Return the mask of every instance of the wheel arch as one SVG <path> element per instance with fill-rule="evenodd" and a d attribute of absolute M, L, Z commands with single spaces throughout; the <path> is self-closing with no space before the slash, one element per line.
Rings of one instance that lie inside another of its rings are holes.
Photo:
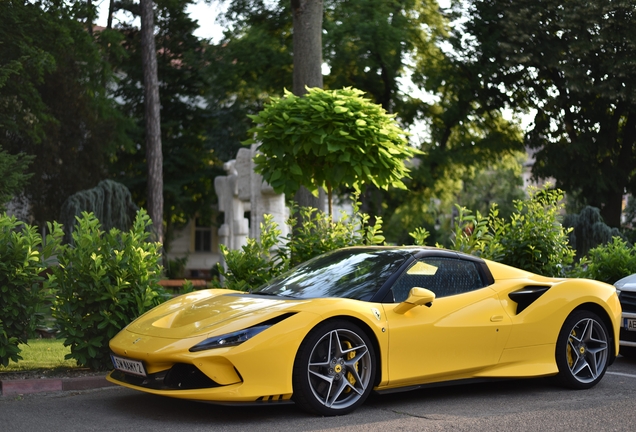
<path fill-rule="evenodd" d="M 615 333 L 613 324 L 611 319 L 607 311 L 600 305 L 596 303 L 588 302 L 589 303 L 584 303 L 576 307 L 568 316 L 577 311 L 585 310 L 594 313 L 602 319 L 605 326 L 609 333 L 609 336 L 612 344 L 612 348 L 610 351 L 610 358 L 608 364 L 610 365 L 615 361 L 616 355 L 614 347 L 616 340 L 617 335 Z"/>

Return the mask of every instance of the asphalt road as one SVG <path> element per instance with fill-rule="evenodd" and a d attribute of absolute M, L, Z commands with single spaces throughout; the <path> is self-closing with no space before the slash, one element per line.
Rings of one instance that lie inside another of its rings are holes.
<path fill-rule="evenodd" d="M 22 397 L 0 397 L 0 431 L 118 431 L 281 431 L 489 431 L 631 431 L 636 431 L 636 361 L 619 358 L 610 368 L 601 383 L 592 389 L 583 391 L 566 390 L 553 385 L 546 379 L 518 380 L 484 384 L 461 385 L 373 397 L 358 410 L 347 416 L 326 418 L 311 416 L 299 411 L 294 405 L 246 407 L 226 407 L 154 396 L 118 387 L 87 391 L 27 395 Z"/>

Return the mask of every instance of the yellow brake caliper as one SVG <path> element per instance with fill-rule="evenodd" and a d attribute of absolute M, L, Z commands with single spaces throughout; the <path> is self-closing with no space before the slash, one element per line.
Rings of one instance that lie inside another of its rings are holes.
<path fill-rule="evenodd" d="M 567 348 L 567 359 L 569 367 L 571 368 L 574 366 L 575 360 L 572 354 L 572 348 L 570 343 L 568 343 Z M 571 342 L 571 337 L 575 337 L 576 335 L 576 331 L 572 329 L 571 336 L 568 341 Z"/>
<path fill-rule="evenodd" d="M 353 387 L 354 386 L 356 382 L 355 378 L 351 372 L 347 372 L 347 378 Z M 347 360 L 351 360 L 355 357 L 356 353 L 357 352 L 354 351 L 347 353 L 346 358 Z M 348 341 L 346 341 L 345 344 L 348 350 L 352 348 L 352 344 Z M 352 389 L 348 388 L 344 391 L 347 393 L 351 391 L 351 390 Z M 356 369 L 359 373 L 358 367 L 358 363 L 356 363 L 355 366 Z"/>

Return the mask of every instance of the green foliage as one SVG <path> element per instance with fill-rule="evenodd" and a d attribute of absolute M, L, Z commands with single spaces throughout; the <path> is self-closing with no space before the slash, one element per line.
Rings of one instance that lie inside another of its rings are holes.
<path fill-rule="evenodd" d="M 569 230 L 564 228 L 559 221 L 560 215 L 563 208 L 563 192 L 559 190 L 552 190 L 547 188 L 540 190 L 530 190 L 530 195 L 528 199 L 514 201 L 516 212 L 512 214 L 508 222 L 497 217 L 493 222 L 493 241 L 500 244 L 502 255 L 499 262 L 547 276 L 563 276 L 566 267 L 572 263 L 575 252 L 569 245 L 567 237 Z"/>
<path fill-rule="evenodd" d="M 224 278 L 225 286 L 229 289 L 244 291 L 260 286 L 284 271 L 286 267 L 285 263 L 277 261 L 273 249 L 279 240 L 281 232 L 271 215 L 266 214 L 263 221 L 260 225 L 261 234 L 260 239 L 248 238 L 247 243 L 239 250 L 228 250 L 225 245 L 221 245 L 221 251 L 225 265 L 217 264 L 220 275 Z"/>
<path fill-rule="evenodd" d="M 422 102 L 411 93 L 400 88 L 400 80 L 409 77 L 413 58 L 426 58 L 430 56 L 436 36 L 443 32 L 444 21 L 436 2 L 368 0 L 349 1 L 325 0 L 323 10 L 323 60 L 331 71 L 323 77 L 326 88 L 354 87 L 360 89 L 389 112 L 396 113 L 402 125 L 410 125 Z M 270 96 L 279 96 L 282 88 L 292 88 L 293 55 L 291 6 L 289 0 L 238 0 L 229 3 L 221 22 L 225 28 L 223 40 L 209 48 L 215 61 L 211 64 L 213 88 L 210 105 L 213 112 L 214 128 L 210 132 L 219 138 L 219 151 L 233 147 L 244 128 L 242 113 L 258 113 Z M 237 154 L 235 149 L 229 158 Z"/>
<path fill-rule="evenodd" d="M 293 208 L 288 224 L 290 231 L 279 250 L 278 257 L 289 269 L 314 257 L 329 251 L 350 246 L 383 244 L 385 239 L 382 233 L 382 218 L 376 218 L 374 223 L 370 224 L 370 215 L 360 212 L 360 204 L 355 195 L 352 200 L 353 204 L 353 212 L 352 217 L 342 211 L 339 220 L 334 221 L 330 215 L 309 207 L 300 207 L 297 211 Z"/>
<path fill-rule="evenodd" d="M 572 270 L 570 276 L 587 278 L 597 280 L 611 284 L 626 276 L 636 273 L 636 250 L 625 241 L 619 237 L 614 237 L 609 243 L 603 244 L 589 250 L 586 256 L 577 263 Z"/>
<path fill-rule="evenodd" d="M 406 189 L 401 179 L 408 176 L 408 170 L 404 165 L 404 160 L 411 158 L 420 152 L 407 145 L 406 133 L 399 128 L 393 116 L 389 114 L 380 106 L 363 97 L 360 90 L 349 88 L 331 91 L 313 88 L 301 98 L 287 91 L 284 98 L 273 98 L 258 115 L 250 116 L 256 126 L 249 130 L 256 136 L 243 144 L 260 143 L 260 154 L 255 157 L 256 170 L 278 192 L 292 196 L 302 185 L 315 194 L 323 187 L 331 197 L 332 187 L 342 185 L 359 189 L 362 184 L 372 184 L 385 190 L 390 186 Z"/>
<path fill-rule="evenodd" d="M 401 80 L 409 76 L 412 69 L 413 60 L 429 57 L 435 49 L 434 44 L 438 36 L 445 33 L 445 21 L 441 14 L 437 1 L 397 0 L 359 0 L 355 1 L 325 0 L 324 4 L 323 35 L 323 57 L 330 69 L 330 73 L 324 76 L 325 88 L 339 88 L 349 86 L 360 89 L 389 112 L 396 112 L 403 124 L 410 124 L 417 109 L 422 106 L 422 101 L 409 92 L 404 90 Z"/>
<path fill-rule="evenodd" d="M 21 192 L 23 188 L 32 174 L 27 172 L 28 166 L 33 162 L 33 156 L 27 155 L 23 153 L 16 155 L 11 155 L 0 147 L 0 211 L 4 211 L 6 204 L 16 195 Z"/>
<path fill-rule="evenodd" d="M 430 236 L 430 232 L 424 228 L 420 227 L 418 227 L 412 232 L 408 234 L 413 238 L 413 243 L 416 245 L 421 246 L 425 246 L 426 244 L 426 239 Z"/>
<path fill-rule="evenodd" d="M 565 216 L 563 223 L 564 227 L 573 228 L 570 232 L 569 238 L 571 246 L 576 250 L 576 258 L 579 259 L 587 255 L 589 250 L 599 245 L 608 243 L 615 237 L 623 237 L 617 228 L 611 228 L 605 224 L 598 208 L 587 206 L 578 214 L 569 214 Z"/>
<path fill-rule="evenodd" d="M 6 366 L 9 360 L 16 361 L 20 359 L 18 343 L 26 343 L 27 337 L 32 337 L 39 320 L 41 307 L 49 283 L 42 275 L 57 251 L 63 234 L 59 224 L 48 224 L 49 234 L 44 245 L 36 227 L 27 225 L 13 217 L 3 214 L 0 219 L 0 364 Z"/>
<path fill-rule="evenodd" d="M 259 240 L 249 238 L 247 244 L 240 250 L 229 250 L 221 245 L 221 249 L 227 270 L 218 264 L 219 273 L 224 277 L 224 286 L 230 289 L 246 291 L 259 286 L 297 265 L 327 251 L 349 246 L 382 244 L 384 240 L 382 233 L 382 221 L 380 217 L 371 225 L 368 215 L 359 211 L 359 204 L 354 197 L 353 217 L 342 213 L 340 220 L 334 222 L 330 215 L 309 207 L 302 207 L 294 210 L 287 223 L 291 227 L 299 226 L 295 233 L 292 229 L 286 238 L 280 238 L 281 231 L 272 219 L 271 215 L 265 215 L 261 227 L 261 236 Z M 299 225 L 297 218 L 301 218 L 303 223 Z"/>
<path fill-rule="evenodd" d="M 524 152 L 515 152 L 509 155 L 502 155 L 486 167 L 474 166 L 467 170 L 462 178 L 462 188 L 455 198 L 461 205 L 484 214 L 488 214 L 493 204 L 497 204 L 497 208 L 500 216 L 506 218 L 515 211 L 513 201 L 525 198 L 523 179 L 522 175 L 523 165 L 528 155 Z"/>
<path fill-rule="evenodd" d="M 115 228 L 107 232 L 102 231 L 100 223 L 93 214 L 83 213 L 73 233 L 73 245 L 64 245 L 58 255 L 59 267 L 54 267 L 52 279 L 57 289 L 53 315 L 60 329 L 60 337 L 65 339 L 64 346 L 70 346 L 72 352 L 66 356 L 77 360 L 78 364 L 98 370 L 111 368 L 108 341 L 131 321 L 166 299 L 166 293 L 158 284 L 162 269 L 160 263 L 160 244 L 148 242 L 150 219 L 144 210 L 140 210 L 129 232 L 122 232 Z"/>
<path fill-rule="evenodd" d="M 463 25 L 458 27 L 457 42 L 471 39 L 472 43 L 456 44 L 458 56 L 477 66 L 471 75 L 479 78 L 483 94 L 492 94 L 491 100 L 503 101 L 523 110 L 536 109 L 532 128 L 526 136 L 526 144 L 536 152 L 533 174 L 542 178 L 556 178 L 556 186 L 570 194 L 577 193 L 583 203 L 599 208 L 608 226 L 619 227 L 623 192 L 636 192 L 636 177 L 633 168 L 636 164 L 636 154 L 633 150 L 636 140 L 633 120 L 636 115 L 636 95 L 628 84 L 636 80 L 636 36 L 633 23 L 636 16 L 632 2 L 625 0 L 593 2 L 550 0 L 474 0 L 464 3 L 469 5 Z"/>
<path fill-rule="evenodd" d="M 569 245 L 567 235 L 569 230 L 564 228 L 559 221 L 559 215 L 563 208 L 563 192 L 559 190 L 552 190 L 547 186 L 542 190 L 531 189 L 529 197 L 523 200 L 516 200 L 514 204 L 515 210 L 508 220 L 499 217 L 496 205 L 491 210 L 487 219 L 478 213 L 474 216 L 468 210 L 460 208 L 460 213 L 456 223 L 455 234 L 452 244 L 453 249 L 470 253 L 532 272 L 548 276 L 563 276 L 566 267 L 572 263 L 575 252 Z"/>
<path fill-rule="evenodd" d="M 214 188 L 214 177 L 225 173 L 214 149 L 216 144 L 209 137 L 208 132 L 213 114 L 203 104 L 210 90 L 210 68 L 218 61 L 208 49 L 207 41 L 198 38 L 193 33 L 198 27 L 196 20 L 187 13 L 187 7 L 195 1 L 187 0 L 154 0 L 155 10 L 155 40 L 157 52 L 157 67 L 160 84 L 161 120 L 161 132 L 164 182 L 163 186 L 165 233 L 164 247 L 168 250 L 175 229 L 182 227 L 195 216 L 210 223 L 214 215 L 212 209 L 216 199 Z M 134 145 L 119 147 L 114 154 L 109 167 L 110 178 L 126 185 L 131 192 L 134 202 L 140 206 L 147 206 L 147 169 L 144 119 L 145 113 L 143 86 L 141 39 L 138 17 L 138 2 L 118 2 L 120 7 L 127 10 L 128 22 L 122 22 L 115 30 L 123 39 L 120 45 L 125 53 L 113 58 L 113 64 L 120 72 L 122 76 L 112 94 L 121 104 L 120 108 L 135 124 L 130 136 Z"/>
<path fill-rule="evenodd" d="M 188 259 L 188 254 L 184 255 L 186 256 L 181 257 L 177 257 L 173 259 L 167 259 L 166 276 L 170 279 L 180 279 L 184 278 L 186 266 Z"/>
<path fill-rule="evenodd" d="M 472 211 L 463 207 L 456 205 L 458 211 L 458 215 L 455 221 L 455 228 L 451 240 L 451 249 L 460 251 L 465 253 L 478 255 L 492 260 L 499 261 L 503 258 L 502 246 L 499 242 L 495 240 L 495 231 L 501 230 L 501 219 L 498 218 L 498 209 L 495 203 L 490 210 L 489 216 L 484 218 L 478 210 L 473 216 Z"/>
<path fill-rule="evenodd" d="M 40 225 L 57 218 L 62 204 L 68 196 L 80 190 L 92 187 L 105 177 L 105 162 L 113 147 L 127 146 L 129 142 L 127 131 L 130 122 L 116 107 L 116 102 L 108 94 L 115 78 L 106 60 L 109 47 L 119 47 L 120 41 L 113 40 L 109 31 L 97 33 L 92 37 L 86 30 L 85 24 L 76 17 L 77 10 L 69 2 L 8 0 L 0 2 L 0 99 L 0 146 L 11 154 L 16 155 L 22 152 L 36 158 L 27 171 L 32 174 L 23 192 L 29 201 L 31 214 Z M 101 39 L 109 39 L 109 44 L 102 44 Z"/>
<path fill-rule="evenodd" d="M 103 180 L 96 187 L 78 192 L 72 195 L 64 202 L 60 214 L 60 222 L 66 227 L 65 242 L 71 242 L 73 229 L 77 219 L 85 212 L 93 214 L 100 222 L 103 229 L 108 232 L 111 228 L 116 228 L 121 231 L 126 231 L 130 228 L 138 208 L 132 201 L 131 193 L 123 184 L 108 180 Z"/>

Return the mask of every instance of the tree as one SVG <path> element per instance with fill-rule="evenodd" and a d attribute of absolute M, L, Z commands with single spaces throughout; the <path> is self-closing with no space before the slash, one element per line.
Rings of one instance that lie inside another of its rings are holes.
<path fill-rule="evenodd" d="M 224 38 L 217 44 L 206 47 L 211 59 L 208 70 L 210 74 L 210 89 L 206 96 L 209 116 L 207 131 L 212 148 L 219 159 L 225 161 L 235 158 L 252 123 L 247 114 L 256 114 L 261 111 L 270 97 L 281 95 L 284 88 L 291 89 L 293 85 L 293 64 L 292 47 L 293 43 L 290 4 L 287 0 L 274 3 L 257 0 L 241 0 L 229 3 L 226 13 L 221 17 L 221 23 L 224 27 Z"/>
<path fill-rule="evenodd" d="M 29 166 L 33 160 L 33 156 L 22 153 L 15 155 L 11 155 L 0 147 L 0 212 L 4 212 L 6 204 L 22 191 L 25 185 L 32 174 L 27 172 Z"/>
<path fill-rule="evenodd" d="M 83 213 L 92 213 L 106 232 L 114 228 L 124 232 L 130 229 L 139 209 L 132 201 L 131 194 L 125 186 L 111 180 L 103 180 L 96 187 L 78 192 L 70 196 L 64 203 L 61 210 L 59 220 L 65 228 L 64 241 L 69 244 L 73 238 L 72 234 L 78 218 L 82 217 Z"/>
<path fill-rule="evenodd" d="M 302 96 L 306 94 L 308 88 L 323 88 L 322 65 L 322 30 L 323 0 L 291 0 L 291 9 L 293 20 L 293 93 L 297 96 Z M 300 206 L 308 206 L 320 209 L 324 209 L 319 195 L 314 197 L 303 185 L 295 193 L 294 200 Z M 331 214 L 331 207 L 329 213 Z"/>
<path fill-rule="evenodd" d="M 291 10 L 293 18 L 293 93 L 298 96 L 302 96 L 307 92 L 306 87 L 323 88 L 322 63 L 322 32 L 323 0 L 291 0 Z"/>
<path fill-rule="evenodd" d="M 159 88 L 157 66 L 157 52 L 155 47 L 154 30 L 154 21 L 153 0 L 140 0 L 141 30 L 141 43 L 145 114 L 144 118 L 146 145 L 146 157 L 148 170 L 147 193 L 149 215 L 153 223 L 153 231 L 159 243 L 163 243 L 163 208 L 164 204 L 163 191 L 163 155 L 162 151 Z"/>
<path fill-rule="evenodd" d="M 563 224 L 566 227 L 572 229 L 569 234 L 570 245 L 576 250 L 576 258 L 580 259 L 587 255 L 590 250 L 600 245 L 604 245 L 609 243 L 616 237 L 623 239 L 623 237 L 617 228 L 611 228 L 606 225 L 601 217 L 599 209 L 587 205 L 579 214 L 569 214 L 564 217 Z"/>
<path fill-rule="evenodd" d="M 332 194 L 334 186 L 343 185 L 359 189 L 362 184 L 373 184 L 379 188 L 397 187 L 405 188 L 401 179 L 407 176 L 408 170 L 404 165 L 404 160 L 411 158 L 419 151 L 408 145 L 405 132 L 398 127 L 392 115 L 388 115 L 382 107 L 362 97 L 362 91 L 348 88 L 329 91 L 313 88 L 302 98 L 286 91 L 285 98 L 273 98 L 261 113 L 251 117 L 256 125 L 251 131 L 255 134 L 255 138 L 244 143 L 260 142 L 260 154 L 255 157 L 256 169 L 278 193 L 294 194 L 302 185 L 315 194 L 322 188 L 328 193 L 329 214 L 332 214 Z"/>
<path fill-rule="evenodd" d="M 440 196 L 443 201 L 451 203 L 455 194 L 461 190 L 459 179 L 478 169 L 485 169 L 503 156 L 524 150 L 521 130 L 503 117 L 500 111 L 505 105 L 500 99 L 493 103 L 484 97 L 489 93 L 480 90 L 479 64 L 471 65 L 454 58 L 439 47 L 448 42 L 448 19 L 441 14 L 436 2 L 404 0 L 387 2 L 378 0 L 348 1 L 326 0 L 324 4 L 323 39 L 324 43 L 323 58 L 331 72 L 323 77 L 326 88 L 354 87 L 361 90 L 376 103 L 380 103 L 389 112 L 394 112 L 401 125 L 408 128 L 416 118 L 427 126 L 428 135 L 421 144 L 428 154 L 419 158 L 420 164 L 413 169 L 413 180 L 407 180 L 410 191 L 395 190 L 379 191 L 372 186 L 368 187 L 361 198 L 365 212 L 390 218 L 397 207 L 417 207 L 421 203 Z M 221 136 L 224 148 L 232 148 L 231 158 L 235 153 L 235 141 L 245 126 L 237 116 L 246 113 L 257 114 L 270 96 L 279 94 L 283 87 L 290 88 L 292 15 L 289 1 L 265 2 L 258 0 L 233 1 L 224 19 L 230 29 L 216 49 L 216 73 L 213 80 L 215 94 L 223 94 L 222 99 L 214 98 L 215 125 L 226 125 Z M 434 95 L 434 101 L 425 102 L 399 87 L 399 83 L 410 77 L 422 89 Z"/>
<path fill-rule="evenodd" d="M 114 148 L 128 145 L 127 128 L 128 122 L 116 109 L 114 101 L 108 97 L 107 87 L 112 83 L 112 73 L 105 61 L 104 40 L 116 47 L 111 34 L 96 34 L 94 40 L 75 16 L 75 10 L 65 2 L 52 0 L 34 3 L 16 0 L 0 2 L 0 131 L 0 146 L 13 156 L 22 152 L 35 157 L 29 168 L 30 178 L 23 193 L 30 203 L 32 215 L 40 226 L 58 217 L 61 205 L 68 196 L 82 189 L 93 187 L 106 176 L 105 162 L 110 151 Z"/>
<path fill-rule="evenodd" d="M 351 1 L 327 0 L 325 4 L 324 41 L 325 39 L 324 57 L 331 71 L 325 78 L 326 85 L 330 88 L 339 88 L 349 86 L 363 90 L 388 112 L 397 114 L 403 125 L 411 124 L 417 107 L 422 101 L 400 88 L 400 82 L 408 79 L 413 72 L 412 61 L 429 55 L 435 47 L 436 38 L 445 33 L 445 21 L 440 13 L 437 1 L 397 0 L 365 0 Z"/>
<path fill-rule="evenodd" d="M 215 115 L 206 106 L 204 97 L 210 92 L 209 67 L 214 64 L 214 50 L 209 50 L 205 42 L 193 35 L 197 25 L 185 11 L 189 1 L 174 1 L 157 0 L 156 4 L 156 38 L 157 66 L 161 96 L 161 135 L 163 159 L 163 218 L 165 222 L 164 247 L 168 250 L 174 229 L 184 226 L 191 218 L 199 217 L 212 224 L 213 211 L 212 206 L 216 198 L 213 183 L 214 177 L 223 173 L 209 129 Z M 135 128 L 130 135 L 136 145 L 118 149 L 109 168 L 112 178 L 128 187 L 136 204 L 143 207 L 149 207 L 148 196 L 145 129 L 144 123 L 145 115 L 142 72 L 139 66 L 141 62 L 141 33 L 134 23 L 122 23 L 115 29 L 125 37 L 122 45 L 127 55 L 112 59 L 121 77 L 113 94 L 121 103 L 121 110 L 135 122 Z M 134 8 L 130 8 L 131 13 L 139 12 Z"/>
<path fill-rule="evenodd" d="M 603 219 L 612 227 L 620 226 L 621 203 L 624 190 L 636 192 L 636 178 L 633 168 L 636 163 L 636 92 L 633 84 L 636 80 L 636 29 L 633 24 L 636 12 L 631 1 L 582 2 L 549 0 L 524 0 L 512 2 L 501 0 L 471 1 L 466 29 L 470 42 L 463 54 L 484 65 L 481 75 L 491 93 L 522 109 L 532 108 L 536 110 L 533 127 L 526 136 L 527 145 L 536 150 L 533 174 L 538 177 L 554 177 L 557 186 L 581 198 L 584 202 L 600 209 Z"/>

